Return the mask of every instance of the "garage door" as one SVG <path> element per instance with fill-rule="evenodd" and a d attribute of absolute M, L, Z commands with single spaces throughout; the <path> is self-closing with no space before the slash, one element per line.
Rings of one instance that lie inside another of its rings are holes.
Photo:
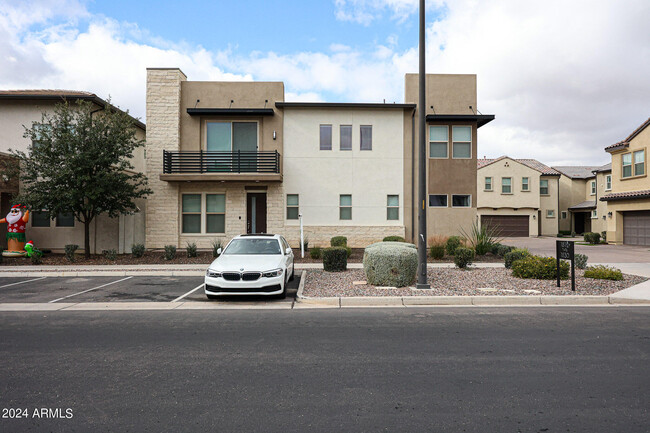
<path fill-rule="evenodd" d="M 636 211 L 634 212 L 624 212 L 623 215 L 624 240 L 624 244 L 650 246 L 650 211 Z"/>
<path fill-rule="evenodd" d="M 483 215 L 481 218 L 481 224 L 485 226 L 489 226 L 497 228 L 499 231 L 499 236 L 508 237 L 529 237 L 529 216 L 507 215 Z"/>

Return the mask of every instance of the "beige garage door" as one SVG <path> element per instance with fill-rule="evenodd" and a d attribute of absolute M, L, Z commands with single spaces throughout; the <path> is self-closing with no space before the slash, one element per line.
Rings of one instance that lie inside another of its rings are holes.
<path fill-rule="evenodd" d="M 481 224 L 485 226 L 491 226 L 497 228 L 500 236 L 509 237 L 529 237 L 529 216 L 509 215 L 483 215 L 481 218 Z"/>
<path fill-rule="evenodd" d="M 633 212 L 624 212 L 623 216 L 624 240 L 624 244 L 650 246 L 650 211 L 635 211 Z"/>

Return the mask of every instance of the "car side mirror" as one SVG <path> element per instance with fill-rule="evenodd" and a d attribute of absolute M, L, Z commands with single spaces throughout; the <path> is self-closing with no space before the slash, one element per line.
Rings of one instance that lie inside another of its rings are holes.
<path fill-rule="evenodd" d="M 218 248 L 217 250 L 217 254 L 220 255 L 221 255 L 222 251 L 222 248 Z"/>
<path fill-rule="evenodd" d="M 292 250 L 289 246 L 287 249 L 286 247 L 285 254 L 288 255 L 292 252 Z"/>

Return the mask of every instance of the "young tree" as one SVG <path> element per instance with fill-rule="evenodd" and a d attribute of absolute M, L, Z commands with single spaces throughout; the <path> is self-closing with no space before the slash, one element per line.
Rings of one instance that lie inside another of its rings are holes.
<path fill-rule="evenodd" d="M 33 209 L 45 209 L 51 219 L 60 213 L 72 213 L 76 220 L 84 224 L 84 240 L 85 256 L 90 257 L 90 225 L 94 218 L 101 214 L 106 214 L 110 217 L 133 213 L 138 210 L 134 200 L 145 197 L 152 192 L 147 186 L 147 178 L 141 173 L 135 173 L 131 160 L 135 149 L 144 145 L 144 141 L 136 139 L 134 120 L 126 113 L 116 109 L 109 104 L 102 110 L 97 110 L 93 104 L 87 101 L 80 101 L 73 106 L 66 103 L 57 104 L 52 115 L 43 114 L 41 122 L 25 128 L 24 136 L 32 141 L 29 152 L 11 151 L 20 161 L 21 192 L 17 202 L 26 204 Z"/>

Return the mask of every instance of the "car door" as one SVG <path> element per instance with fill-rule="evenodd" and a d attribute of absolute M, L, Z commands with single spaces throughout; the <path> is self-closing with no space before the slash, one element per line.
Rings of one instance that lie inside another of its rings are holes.
<path fill-rule="evenodd" d="M 285 263 L 287 270 L 288 273 L 290 269 L 291 275 L 293 275 L 294 271 L 294 256 L 292 250 L 289 254 L 285 254 Z M 284 237 L 281 237 L 281 241 L 285 252 L 287 248 L 291 248 L 290 247 L 288 243 Z"/>

